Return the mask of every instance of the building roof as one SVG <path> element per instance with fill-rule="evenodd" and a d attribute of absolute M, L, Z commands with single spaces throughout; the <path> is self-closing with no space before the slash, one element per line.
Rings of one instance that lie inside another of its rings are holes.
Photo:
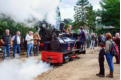
<path fill-rule="evenodd" d="M 103 26 L 103 29 L 115 29 L 115 27 L 113 26 Z"/>

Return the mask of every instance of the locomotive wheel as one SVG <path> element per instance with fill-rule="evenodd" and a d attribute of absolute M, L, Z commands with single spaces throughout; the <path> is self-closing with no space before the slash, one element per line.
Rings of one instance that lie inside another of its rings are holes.
<path fill-rule="evenodd" d="M 69 57 L 65 59 L 64 57 L 64 63 L 66 63 L 70 61 L 70 57 L 69 56 L 66 56 L 66 57 Z M 65 57 L 65 56 L 64 56 Z"/>

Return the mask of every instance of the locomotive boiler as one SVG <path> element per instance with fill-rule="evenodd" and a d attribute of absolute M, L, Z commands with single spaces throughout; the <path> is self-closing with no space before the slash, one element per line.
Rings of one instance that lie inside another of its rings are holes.
<path fill-rule="evenodd" d="M 75 58 L 77 58 L 77 53 L 81 53 L 82 51 L 79 50 L 81 49 L 75 49 L 77 48 L 73 49 L 73 48 L 76 42 L 76 40 L 78 36 L 79 35 L 75 33 L 71 34 L 66 34 L 64 28 L 65 24 L 64 26 L 64 23 L 61 23 L 60 26 L 60 30 L 59 30 L 55 28 L 50 24 L 49 24 L 45 21 L 44 21 L 40 23 L 40 26 L 39 33 L 41 37 L 41 44 L 43 44 L 43 49 L 41 53 L 42 60 L 46 62 L 53 63 L 61 63 L 66 62 Z"/>

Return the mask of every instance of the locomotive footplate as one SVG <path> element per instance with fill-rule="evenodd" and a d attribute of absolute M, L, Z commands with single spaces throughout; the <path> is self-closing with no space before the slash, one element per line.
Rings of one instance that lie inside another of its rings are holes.
<path fill-rule="evenodd" d="M 78 58 L 78 56 L 77 55 L 80 49 L 74 49 L 70 51 L 59 52 L 49 51 L 42 51 L 41 55 L 43 56 L 41 56 L 42 58 L 41 57 L 42 61 L 44 61 L 50 63 L 63 63 L 67 62 L 76 58 Z"/>
<path fill-rule="evenodd" d="M 62 53 L 64 54 L 73 53 L 77 53 L 81 50 L 79 49 L 74 49 L 71 51 L 66 51 Z"/>

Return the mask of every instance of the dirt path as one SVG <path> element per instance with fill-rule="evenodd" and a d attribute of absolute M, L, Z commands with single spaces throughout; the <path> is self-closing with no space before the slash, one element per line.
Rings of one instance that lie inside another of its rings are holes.
<path fill-rule="evenodd" d="M 47 72 L 42 74 L 43 75 L 38 76 L 37 80 L 120 80 L 120 65 L 118 64 L 114 64 L 114 78 L 112 79 L 104 77 L 106 78 L 100 78 L 96 76 L 96 72 L 97 74 L 99 70 L 98 62 L 97 58 L 98 60 L 98 54 L 99 48 L 97 48 L 93 51 L 94 50 L 88 50 L 90 49 L 87 50 L 86 55 L 79 55 L 80 57 L 80 59 L 72 61 L 68 63 L 62 65 L 62 66 L 55 68 L 54 68 L 51 70 Z M 107 75 L 109 71 L 108 66 L 106 60 L 105 61 L 105 69 Z M 115 62 L 115 59 L 114 60 Z"/>

